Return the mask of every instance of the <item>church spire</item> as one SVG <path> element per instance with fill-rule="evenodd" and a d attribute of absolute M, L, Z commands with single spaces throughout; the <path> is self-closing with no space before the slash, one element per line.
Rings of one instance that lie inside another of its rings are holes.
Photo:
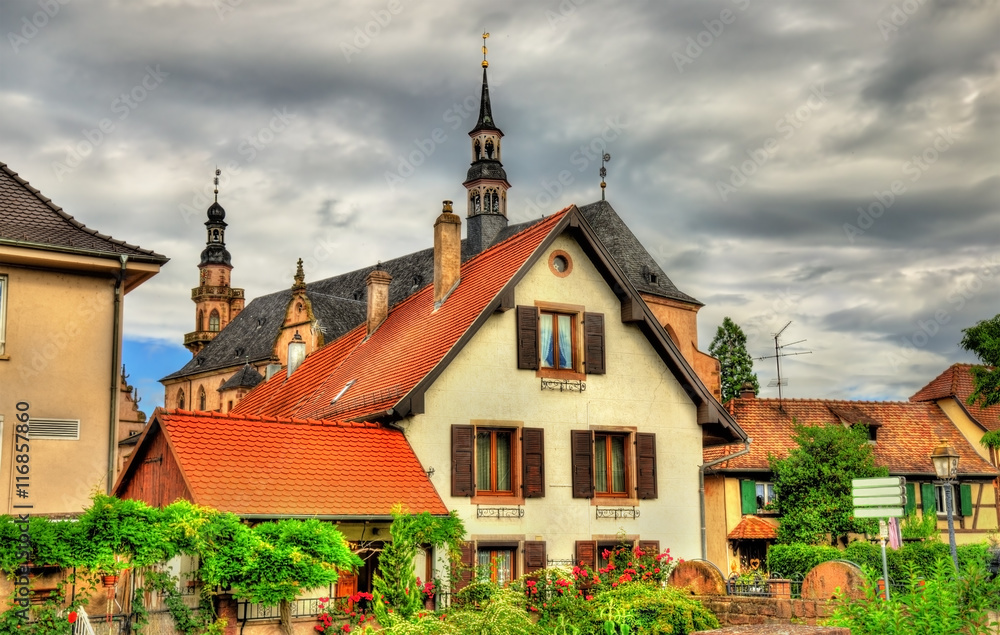
<path fill-rule="evenodd" d="M 501 140 L 504 134 L 496 125 L 492 114 L 487 75 L 488 66 L 486 40 L 490 33 L 483 32 L 483 83 L 479 118 L 474 129 L 469 134 L 472 146 L 472 162 L 467 174 L 467 179 L 463 184 L 467 190 L 468 214 L 468 243 L 474 253 L 480 252 L 491 244 L 499 232 L 507 226 L 506 193 L 510 186 L 501 162 Z"/>
<path fill-rule="evenodd" d="M 214 177 L 214 201 L 207 210 L 207 220 L 205 224 L 207 232 L 206 246 L 202 252 L 199 265 L 199 286 L 192 290 L 192 299 L 196 305 L 196 330 L 185 335 L 184 345 L 196 356 L 244 307 L 243 289 L 230 287 L 230 275 L 232 268 L 231 255 L 225 245 L 226 212 L 218 202 L 218 188 L 221 171 L 217 167 Z"/>

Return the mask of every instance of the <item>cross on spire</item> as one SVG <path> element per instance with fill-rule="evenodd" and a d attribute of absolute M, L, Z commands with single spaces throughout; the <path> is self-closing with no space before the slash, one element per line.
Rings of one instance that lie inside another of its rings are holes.
<path fill-rule="evenodd" d="M 484 32 L 482 36 L 483 40 L 483 45 L 482 50 L 484 58 L 483 59 L 482 65 L 485 69 L 488 67 L 487 54 L 488 50 L 486 44 L 486 40 L 489 38 L 490 34 L 484 30 Z"/>

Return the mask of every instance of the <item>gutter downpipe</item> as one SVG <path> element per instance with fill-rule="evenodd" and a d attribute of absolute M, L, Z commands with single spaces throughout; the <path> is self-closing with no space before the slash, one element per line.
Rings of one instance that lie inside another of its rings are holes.
<path fill-rule="evenodd" d="M 701 558 L 707 561 L 707 537 L 706 516 L 705 493 L 705 474 L 706 470 L 718 464 L 744 455 L 750 452 L 751 438 L 747 438 L 744 442 L 744 448 L 736 453 L 727 455 L 704 464 L 699 468 L 699 494 L 701 529 Z"/>
<path fill-rule="evenodd" d="M 121 287 L 126 275 L 127 254 L 120 254 L 121 267 L 116 277 L 114 297 L 113 334 L 111 357 L 111 383 L 108 455 L 109 466 L 106 493 L 111 495 L 115 475 L 117 455 L 117 440 L 116 436 L 118 388 L 119 388 L 118 373 L 120 349 L 119 345 L 121 329 Z"/>

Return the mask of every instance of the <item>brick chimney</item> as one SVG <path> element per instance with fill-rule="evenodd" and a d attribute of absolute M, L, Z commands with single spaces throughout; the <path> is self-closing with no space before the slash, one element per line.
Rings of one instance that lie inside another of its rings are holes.
<path fill-rule="evenodd" d="M 753 386 L 752 382 L 745 382 L 742 387 L 739 397 L 742 399 L 756 399 L 756 393 Z"/>
<path fill-rule="evenodd" d="M 383 270 L 375 269 L 366 277 L 367 293 L 367 332 L 370 336 L 386 318 L 389 310 L 389 285 L 392 280 L 392 276 Z"/>
<path fill-rule="evenodd" d="M 442 214 L 436 219 L 434 226 L 434 300 L 435 308 L 440 307 L 448 295 L 458 283 L 460 278 L 461 254 L 461 219 L 452 212 L 452 201 L 444 200 Z"/>

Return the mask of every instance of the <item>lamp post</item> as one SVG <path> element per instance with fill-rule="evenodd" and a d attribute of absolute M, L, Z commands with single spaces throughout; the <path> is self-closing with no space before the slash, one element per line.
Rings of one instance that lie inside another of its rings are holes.
<path fill-rule="evenodd" d="M 939 480 L 945 487 L 947 519 L 951 554 L 956 571 L 958 571 L 958 563 L 953 516 L 953 483 L 957 475 L 959 456 L 955 449 L 942 440 L 939 446 L 933 450 L 930 457 Z"/>

